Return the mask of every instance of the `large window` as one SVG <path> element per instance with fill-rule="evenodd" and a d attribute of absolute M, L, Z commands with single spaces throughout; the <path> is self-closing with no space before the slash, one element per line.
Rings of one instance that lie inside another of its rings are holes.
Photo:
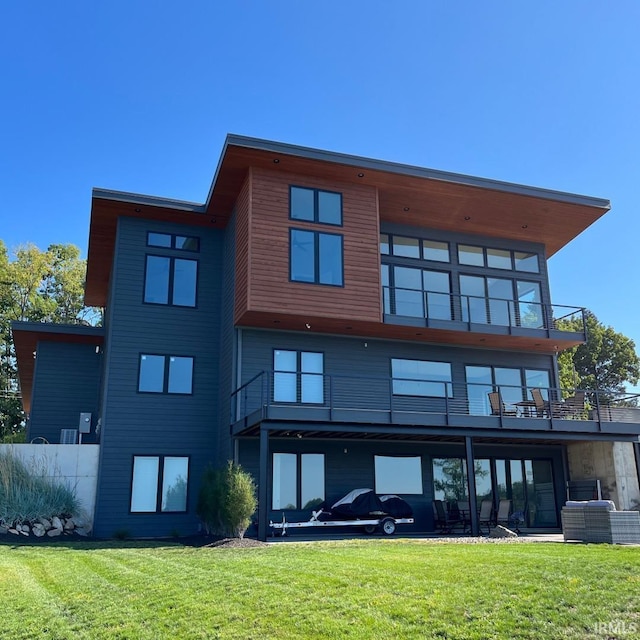
<path fill-rule="evenodd" d="M 324 400 L 324 374 L 323 353 L 313 352 L 282 350 L 274 350 L 274 372 L 273 395 L 274 402 L 322 404 Z"/>
<path fill-rule="evenodd" d="M 343 239 L 342 235 L 297 229 L 290 229 L 290 277 L 291 281 L 338 286 L 343 286 Z"/>
<path fill-rule="evenodd" d="M 548 400 L 548 391 L 550 384 L 550 378 L 549 371 L 530 368 L 523 369 L 519 368 L 483 366 L 472 365 L 466 367 L 467 392 L 469 405 L 469 412 L 473 415 L 490 415 L 492 411 L 488 394 L 496 391 L 500 392 L 501 399 L 507 409 L 514 409 L 515 403 L 530 399 L 530 389 L 539 387 L 544 398 Z"/>
<path fill-rule="evenodd" d="M 393 358 L 391 362 L 393 383 L 393 395 L 437 397 L 453 397 L 452 385 L 451 364 L 445 362 L 399 359 Z"/>
<path fill-rule="evenodd" d="M 193 357 L 149 354 L 140 354 L 138 392 L 150 393 L 191 394 L 193 382 Z"/>
<path fill-rule="evenodd" d="M 150 255 L 146 255 L 146 262 L 144 296 L 144 303 L 192 307 L 196 306 L 196 297 L 198 264 L 196 260 Z"/>
<path fill-rule="evenodd" d="M 384 313 L 389 314 L 439 320 L 452 320 L 452 310 L 450 290 L 450 276 L 447 272 L 400 266 L 393 266 L 384 264 L 382 268 L 382 279 L 384 295 Z"/>
<path fill-rule="evenodd" d="M 187 512 L 187 498 L 189 458 L 184 456 L 134 456 L 133 463 L 130 511 L 138 513 L 177 512 Z"/>
<path fill-rule="evenodd" d="M 463 321 L 481 324 L 490 324 L 504 326 L 520 326 L 528 328 L 544 328 L 543 305 L 542 307 L 540 284 L 536 282 L 470 275 L 460 275 L 460 287 Z"/>
<path fill-rule="evenodd" d="M 325 467 L 324 454 L 317 454 L 273 453 L 273 462 L 272 509 L 311 509 L 316 507 L 325 500 Z"/>
<path fill-rule="evenodd" d="M 375 475 L 375 492 L 379 494 L 423 494 L 421 456 L 381 456 L 375 455 L 374 459 Z"/>
<path fill-rule="evenodd" d="M 433 472 L 434 498 L 448 502 L 463 501 L 468 499 L 467 469 L 465 460 L 461 458 L 453 457 L 447 458 L 433 458 Z"/>
<path fill-rule="evenodd" d="M 310 188 L 290 186 L 290 218 L 296 220 L 300 220 L 317 223 L 342 226 L 342 195 L 339 193 Z"/>

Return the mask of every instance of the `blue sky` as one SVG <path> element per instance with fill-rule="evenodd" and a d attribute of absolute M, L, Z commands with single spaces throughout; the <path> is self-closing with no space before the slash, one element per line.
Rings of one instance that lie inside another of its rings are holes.
<path fill-rule="evenodd" d="M 296 2 L 290 1 L 94 2 L 35 2 L 3 4 L 0 22 L 0 235 L 9 247 L 30 241 L 43 248 L 54 242 L 73 242 L 86 254 L 91 190 L 94 186 L 201 202 L 205 200 L 224 139 L 228 132 L 606 198 L 612 201 L 612 211 L 549 261 L 554 303 L 584 306 L 640 344 L 639 303 L 635 281 L 639 225 L 640 113 L 640 3 L 634 0 L 609 3 L 586 0 L 523 2 L 506 1 Z"/>

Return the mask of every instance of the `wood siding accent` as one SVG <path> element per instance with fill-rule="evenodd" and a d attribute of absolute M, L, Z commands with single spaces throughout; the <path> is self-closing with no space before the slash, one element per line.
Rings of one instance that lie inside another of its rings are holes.
<path fill-rule="evenodd" d="M 237 240 L 239 257 L 236 264 L 241 267 L 245 254 L 249 264 L 249 275 L 247 301 L 243 304 L 243 294 L 237 296 L 235 322 L 240 324 L 246 312 L 258 312 L 266 315 L 284 313 L 304 317 L 318 317 L 375 322 L 381 322 L 381 300 L 377 192 L 375 188 L 336 183 L 318 178 L 312 180 L 299 176 L 252 169 L 249 223 L 251 231 L 246 241 L 239 215 Z M 292 227 L 343 235 L 344 287 L 292 282 L 289 278 L 289 231 Z M 289 219 L 289 185 L 295 185 L 342 192 L 343 201 L 343 226 L 318 224 Z M 247 243 L 247 250 L 241 245 Z"/>
<path fill-rule="evenodd" d="M 234 318 L 241 316 L 248 309 L 249 291 L 250 284 L 249 277 L 250 247 L 250 241 L 251 185 L 251 172 L 246 178 L 235 207 L 235 288 Z"/>

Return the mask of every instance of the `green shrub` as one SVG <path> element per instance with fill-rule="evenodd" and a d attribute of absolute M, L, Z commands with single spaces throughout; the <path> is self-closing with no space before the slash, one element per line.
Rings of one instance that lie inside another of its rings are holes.
<path fill-rule="evenodd" d="M 78 514 L 80 506 L 74 492 L 62 483 L 56 483 L 49 478 L 44 464 L 39 465 L 35 464 L 27 465 L 18 457 L 10 452 L 0 453 L 0 523 L 11 525 L 37 521 L 40 518 L 51 518 L 55 516 L 68 516 Z"/>
<path fill-rule="evenodd" d="M 257 508 L 256 487 L 252 477 L 238 465 L 229 460 L 225 468 L 219 469 L 208 466 L 203 475 L 197 506 L 197 513 L 203 522 L 208 533 L 219 535 L 242 538 L 250 523 L 250 518 Z"/>

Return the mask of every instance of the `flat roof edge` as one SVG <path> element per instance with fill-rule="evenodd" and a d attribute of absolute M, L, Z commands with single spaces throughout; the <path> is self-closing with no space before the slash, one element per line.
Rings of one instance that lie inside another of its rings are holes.
<path fill-rule="evenodd" d="M 38 333 L 48 333 L 58 335 L 81 335 L 101 337 L 104 336 L 104 327 L 99 327 L 76 324 L 62 324 L 43 322 L 11 321 L 11 327 L 12 331 L 20 331 Z"/>
<path fill-rule="evenodd" d="M 96 188 L 92 188 L 92 199 L 101 199 L 133 204 L 147 205 L 201 213 L 205 213 L 205 205 L 198 203 L 167 198 L 158 197 L 141 194 Z"/>
<path fill-rule="evenodd" d="M 216 171 L 207 202 L 209 201 L 214 188 L 222 160 L 228 147 L 233 146 L 248 148 L 303 157 L 308 159 L 336 163 L 351 166 L 406 175 L 517 194 L 527 196 L 542 198 L 608 210 L 611 208 L 610 200 L 606 199 L 508 182 L 437 170 L 399 163 L 334 152 L 233 134 L 228 134 L 220 158 L 220 162 Z"/>

